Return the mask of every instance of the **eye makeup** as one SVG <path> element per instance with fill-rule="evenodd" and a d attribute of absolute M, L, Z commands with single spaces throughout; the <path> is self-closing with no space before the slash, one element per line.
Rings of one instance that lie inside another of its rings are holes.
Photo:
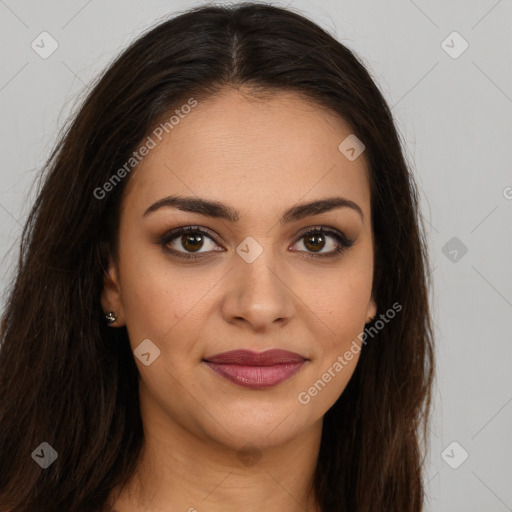
<path fill-rule="evenodd" d="M 187 243 L 192 241 L 192 245 L 201 245 L 200 250 L 204 240 L 207 239 L 217 244 L 216 235 L 209 229 L 198 226 L 183 226 L 168 231 L 158 238 L 157 243 L 167 253 L 174 257 L 185 259 L 198 259 L 211 255 L 212 252 L 221 252 L 224 250 L 214 249 L 213 251 L 193 252 L 182 251 L 170 246 L 170 244 L 182 237 L 181 244 Z M 334 228 L 322 226 L 307 229 L 307 230 L 299 235 L 297 241 L 294 245 L 303 239 L 311 241 L 315 240 L 311 245 L 316 246 L 321 245 L 326 240 L 331 239 L 335 241 L 337 245 L 333 250 L 326 252 L 305 251 L 293 249 L 293 252 L 305 253 L 301 256 L 314 259 L 325 258 L 333 258 L 339 255 L 349 248 L 353 246 L 354 240 L 348 237 L 342 232 Z M 324 249 L 323 245 L 320 250 Z"/>

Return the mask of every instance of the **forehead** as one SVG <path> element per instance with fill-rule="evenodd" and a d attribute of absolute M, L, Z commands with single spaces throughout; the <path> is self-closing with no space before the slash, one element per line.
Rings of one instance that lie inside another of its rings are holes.
<path fill-rule="evenodd" d="M 197 105 L 188 112 L 175 117 L 173 126 L 162 132 L 161 140 L 150 134 L 156 145 L 140 162 L 130 178 L 124 201 L 141 209 L 165 195 L 183 193 L 231 203 L 243 212 L 245 205 L 260 204 L 271 201 L 288 205 L 303 199 L 311 199 L 339 193 L 359 203 L 364 210 L 369 208 L 369 190 L 368 171 L 364 153 L 352 162 L 337 148 L 352 132 L 350 125 L 338 116 L 314 102 L 295 93 L 281 91 L 260 97 L 228 88 L 205 100 L 197 100 Z M 175 112 L 170 112 L 166 119 L 170 118 Z"/>

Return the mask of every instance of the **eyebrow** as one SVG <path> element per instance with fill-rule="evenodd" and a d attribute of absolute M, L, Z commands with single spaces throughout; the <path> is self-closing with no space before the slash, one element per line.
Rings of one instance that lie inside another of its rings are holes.
<path fill-rule="evenodd" d="M 143 217 L 163 207 L 173 207 L 180 210 L 199 214 L 210 217 L 225 219 L 236 223 L 240 217 L 240 212 L 232 207 L 228 205 L 218 202 L 196 197 L 190 197 L 176 196 L 172 195 L 159 200 L 146 209 L 143 215 Z M 280 224 L 286 224 L 303 219 L 309 216 L 318 215 L 339 208 L 349 208 L 357 212 L 364 223 L 364 216 L 362 210 L 357 203 L 342 197 L 331 197 L 306 203 L 297 204 L 286 211 L 280 220 Z"/>

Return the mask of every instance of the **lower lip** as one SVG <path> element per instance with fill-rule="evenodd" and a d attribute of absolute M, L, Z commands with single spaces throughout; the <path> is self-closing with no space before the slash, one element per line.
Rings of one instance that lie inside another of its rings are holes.
<path fill-rule="evenodd" d="M 214 363 L 206 361 L 204 362 L 214 371 L 223 377 L 232 382 L 241 386 L 253 389 L 265 389 L 276 385 L 289 379 L 301 369 L 305 361 L 289 363 L 284 363 L 267 366 L 254 366 Z"/>

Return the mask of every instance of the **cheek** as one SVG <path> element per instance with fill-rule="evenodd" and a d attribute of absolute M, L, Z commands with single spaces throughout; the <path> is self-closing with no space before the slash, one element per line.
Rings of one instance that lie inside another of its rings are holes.
<path fill-rule="evenodd" d="M 193 320 L 197 315 L 202 297 L 206 297 L 210 285 L 209 280 L 200 277 L 199 273 L 195 274 L 191 273 L 184 279 L 182 270 L 170 264 L 158 251 L 138 248 L 138 244 L 130 244 L 128 239 L 120 255 L 121 266 L 120 275 L 122 285 L 121 296 L 127 329 L 133 346 L 144 339 L 151 339 L 163 350 L 167 339 L 179 340 L 184 338 L 176 334 L 181 330 L 202 324 Z"/>
<path fill-rule="evenodd" d="M 345 307 L 338 296 L 336 304 L 340 306 L 338 308 L 321 320 L 329 327 L 323 331 L 327 333 L 318 345 L 316 355 L 319 362 L 318 371 L 323 372 L 337 361 L 338 357 L 348 353 L 346 366 L 355 366 L 360 353 L 358 349 L 361 344 L 358 338 L 363 330 L 364 326 L 366 308 L 364 302 L 357 303 L 354 296 L 352 296 L 353 301 Z M 346 368 L 345 374 L 352 370 Z M 337 379 L 338 382 L 343 379 Z"/>
<path fill-rule="evenodd" d="M 315 314 L 320 321 L 320 325 L 324 334 L 323 338 L 322 349 L 325 355 L 338 354 L 345 351 L 363 330 L 367 315 L 368 305 L 371 299 L 372 277 L 371 267 L 359 266 L 350 270 L 346 268 L 335 277 L 331 275 L 323 292 L 319 291 L 314 295 L 309 294 L 307 305 Z"/>
<path fill-rule="evenodd" d="M 316 361 L 306 379 L 306 385 L 302 387 L 297 397 L 299 403 L 311 407 L 309 414 L 312 416 L 324 414 L 336 401 L 345 389 L 355 370 L 362 350 L 361 335 L 364 329 L 368 304 L 371 296 L 371 273 L 360 272 L 340 278 L 336 286 L 332 285 L 326 293 L 320 294 L 312 300 L 315 322 L 323 334 L 318 336 L 318 340 L 313 355 Z"/>

